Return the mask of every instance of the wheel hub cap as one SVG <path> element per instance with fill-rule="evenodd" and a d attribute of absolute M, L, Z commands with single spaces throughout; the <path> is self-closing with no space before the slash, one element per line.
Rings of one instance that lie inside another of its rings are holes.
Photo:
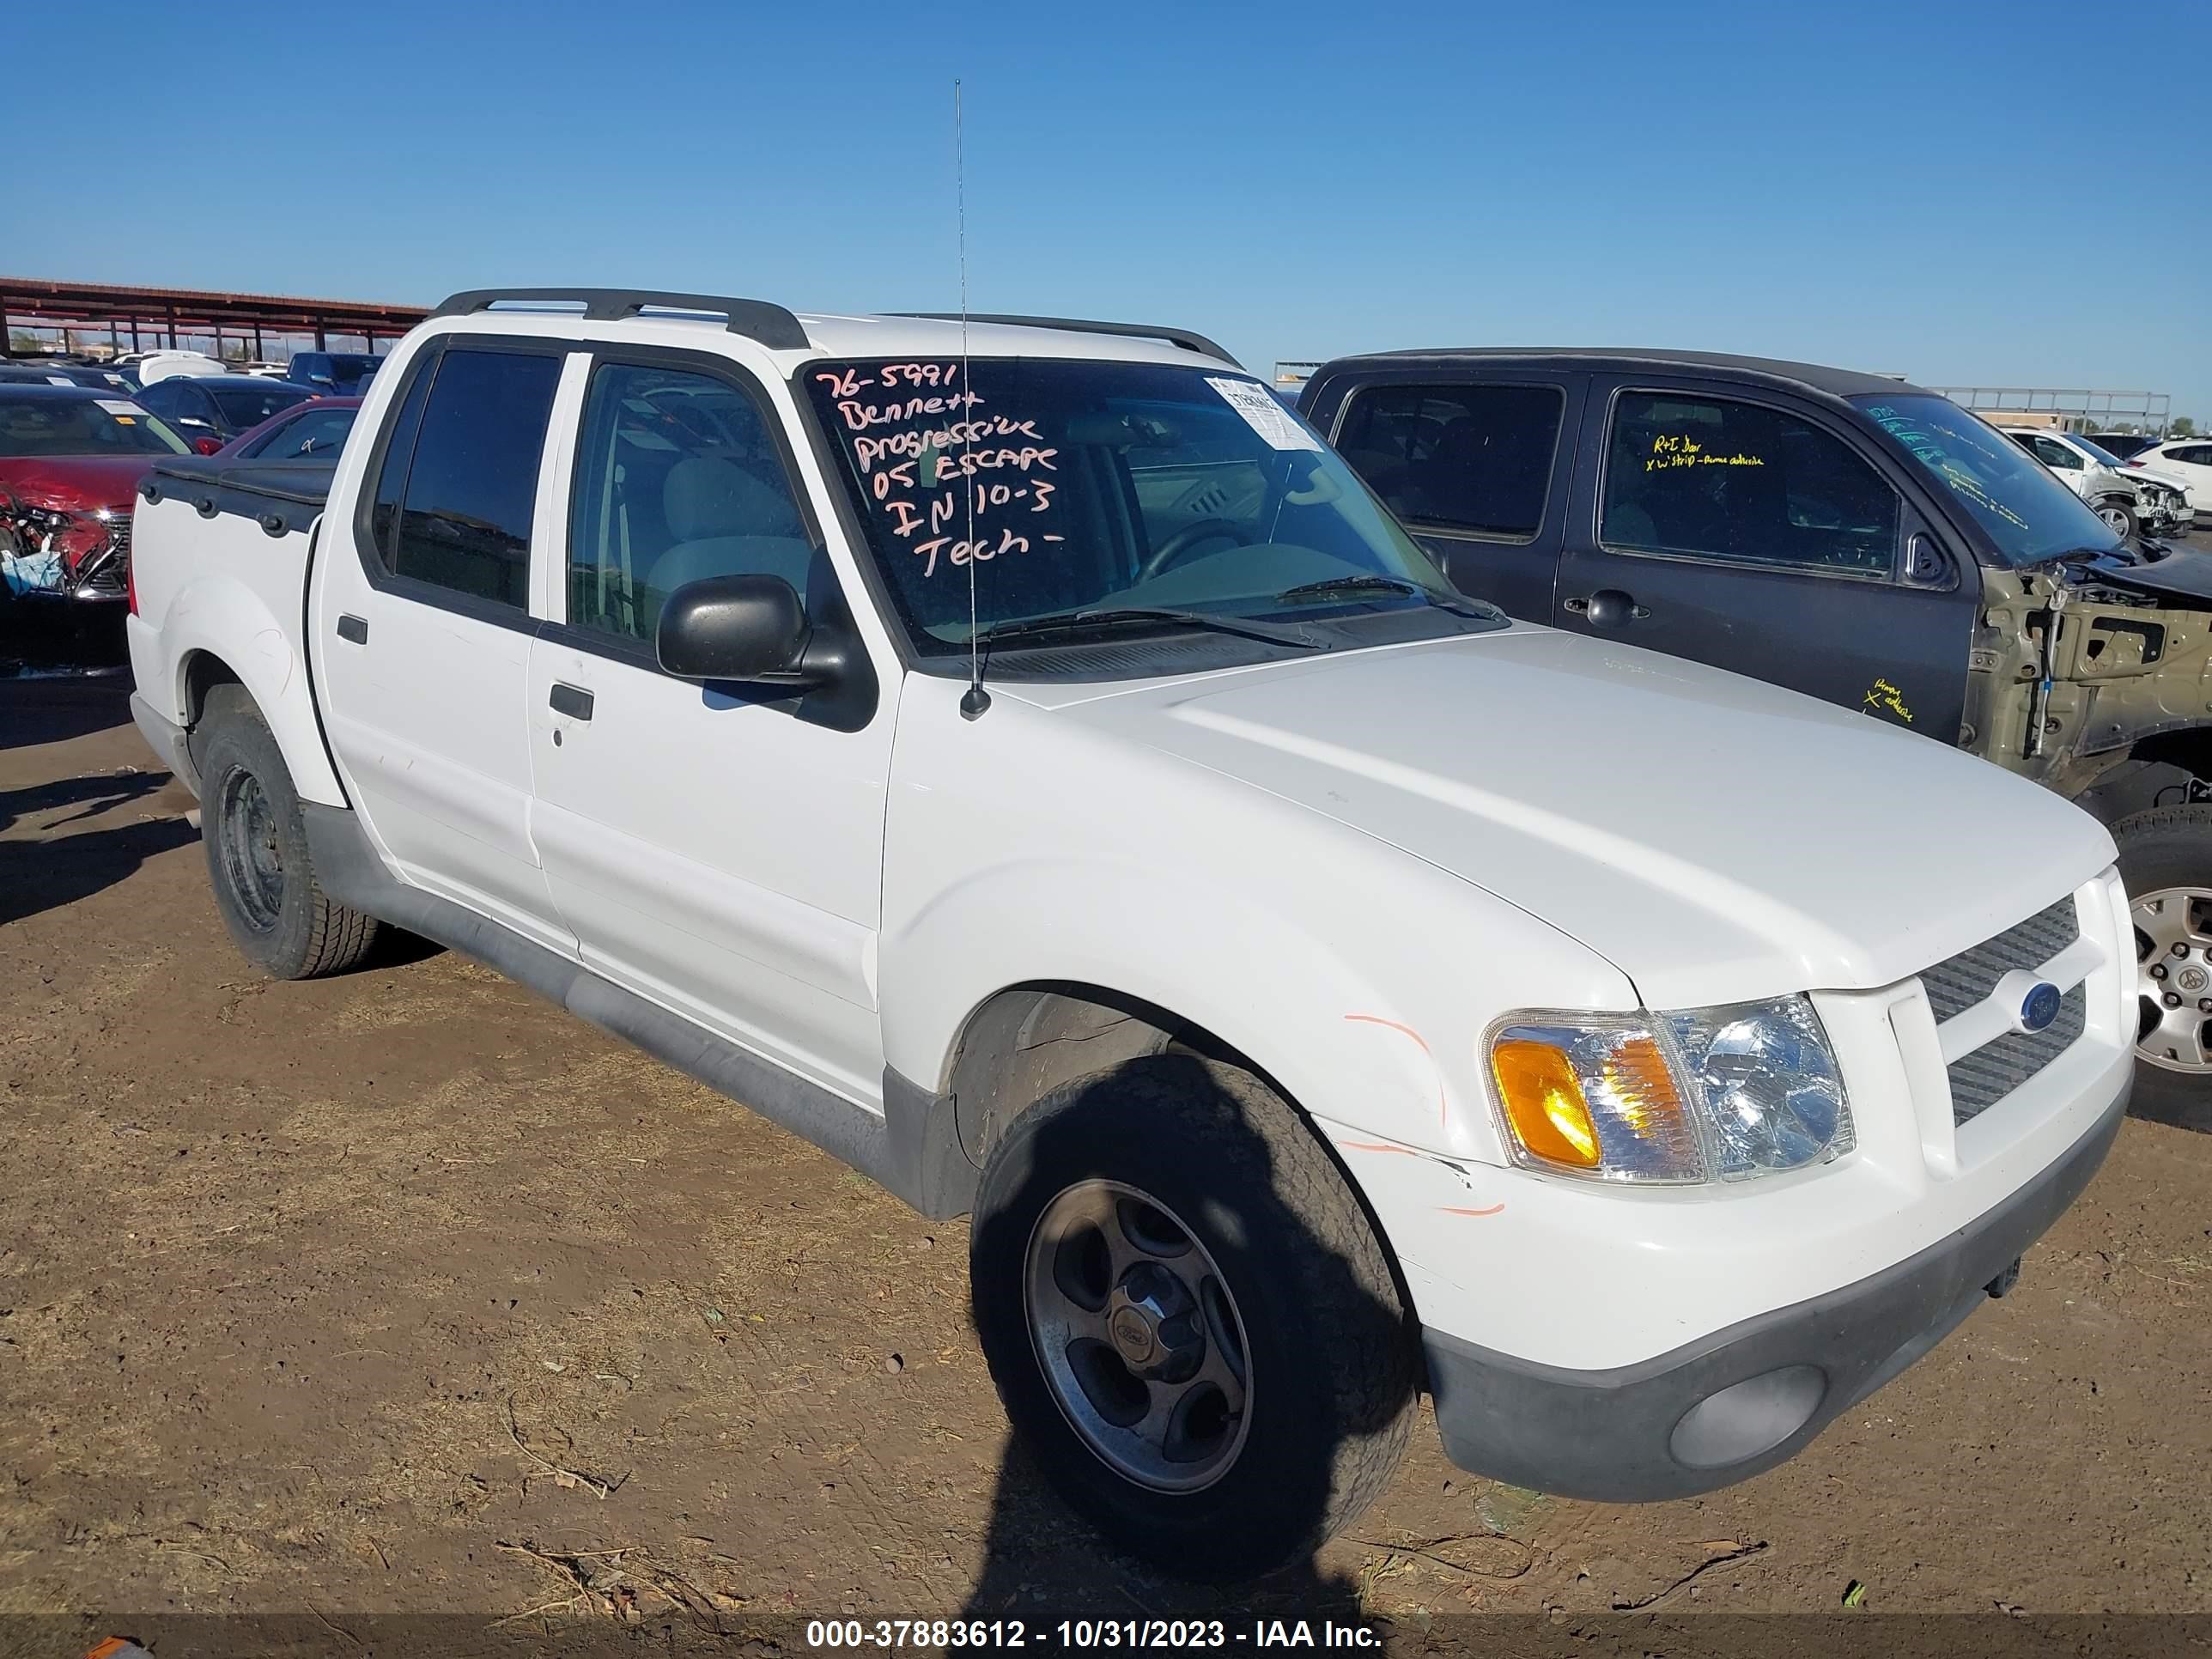
<path fill-rule="evenodd" d="M 2136 896 L 2131 904 L 2138 967 L 2138 1054 L 2145 1061 L 2166 1070 L 2212 1074 L 2212 1038 L 2208 1038 L 2208 1026 L 2212 1026 L 2212 889 L 2167 888 Z"/>
<path fill-rule="evenodd" d="M 1244 1328 L 1222 1273 L 1205 1247 L 1177 1216 L 1148 1194 L 1123 1183 L 1089 1180 L 1064 1189 L 1044 1210 L 1031 1234 L 1024 1271 L 1024 1307 L 1033 1349 L 1046 1383 L 1065 1419 L 1088 1448 L 1119 1475 L 1157 1491 L 1194 1491 L 1213 1484 L 1232 1466 L 1245 1440 L 1249 1399 Z"/>

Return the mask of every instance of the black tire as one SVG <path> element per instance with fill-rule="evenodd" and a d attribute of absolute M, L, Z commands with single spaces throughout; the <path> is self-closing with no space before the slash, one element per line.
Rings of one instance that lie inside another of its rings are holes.
<path fill-rule="evenodd" d="M 2124 539 L 2133 539 L 2139 532 L 2139 521 L 2133 507 L 2117 498 L 2111 498 L 2096 503 L 2095 509 L 2100 516 Z"/>
<path fill-rule="evenodd" d="M 368 954 L 378 933 L 377 921 L 330 899 L 316 880 L 295 786 L 279 748 L 259 711 L 241 686 L 222 684 L 212 690 L 193 738 L 194 762 L 200 774 L 203 842 L 216 905 L 238 948 L 254 964 L 277 979 L 297 980 L 338 973 L 356 966 Z"/>
<path fill-rule="evenodd" d="M 1251 1579 L 1309 1553 L 1362 1512 L 1387 1486 L 1407 1445 L 1419 1388 L 1419 1346 L 1387 1255 L 1361 1202 L 1312 1128 L 1264 1083 L 1235 1066 L 1177 1052 L 1138 1059 L 1055 1090 L 1012 1125 L 990 1156 L 974 1209 L 970 1287 L 977 1332 L 1011 1421 L 1049 1483 L 1114 1546 L 1176 1577 L 1212 1583 Z M 1188 1230 L 1228 1290 L 1249 1389 L 1224 1470 L 1197 1491 L 1161 1491 L 1133 1478 L 1085 1441 L 1048 1378 L 1030 1320 L 1030 1244 L 1042 1220 L 1064 1194 L 1100 1180 L 1134 1187 Z"/>
<path fill-rule="evenodd" d="M 2191 888 L 2212 896 L 2212 805 L 2188 805 L 2160 808 L 2130 816 L 2113 827 L 2122 878 L 2137 913 L 2136 945 L 2140 957 L 2150 936 L 2144 931 L 2144 903 L 2156 895 Z M 2212 1131 L 2212 1070 L 2179 1071 L 2170 1058 L 2162 1064 L 2139 1047 L 2134 1084 L 2133 1109 L 2140 1115 Z M 2192 967 L 2212 978 L 2212 961 L 2201 951 L 2170 967 L 2169 980 L 2180 995 L 2179 974 Z M 2148 1025 L 2157 1012 L 2146 1005 L 2143 1023 Z"/>

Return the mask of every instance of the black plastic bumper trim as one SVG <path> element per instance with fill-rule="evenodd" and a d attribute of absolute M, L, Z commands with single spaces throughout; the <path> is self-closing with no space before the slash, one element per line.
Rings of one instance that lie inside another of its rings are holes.
<path fill-rule="evenodd" d="M 1953 1234 L 1881 1273 L 1792 1306 L 1757 1316 L 1661 1356 L 1617 1370 L 1576 1370 L 1518 1359 L 1431 1328 L 1423 1334 L 1440 1434 L 1450 1461 L 1469 1472 L 1563 1496 L 1602 1502 L 1661 1501 L 1711 1491 L 1760 1473 L 1795 1455 L 1832 1420 L 1920 1359 L 1978 1308 L 2025 1251 L 2079 1195 L 2103 1162 L 2127 1109 L 2126 1085 L 2097 1123 L 2058 1159 L 2008 1200 Z M 1697 1468 L 1678 1460 L 1672 1444 L 1677 1426 L 1693 1407 L 1724 1389 L 1795 1366 L 1815 1366 L 1826 1379 L 1825 1391 L 1801 1426 L 1765 1449 L 1735 1462 Z"/>

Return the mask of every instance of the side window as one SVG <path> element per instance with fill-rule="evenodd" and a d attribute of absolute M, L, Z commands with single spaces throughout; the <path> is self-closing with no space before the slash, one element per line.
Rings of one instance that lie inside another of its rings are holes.
<path fill-rule="evenodd" d="M 1558 386 L 1382 385 L 1357 392 L 1338 434 L 1338 448 L 1396 514 L 1405 520 L 1504 538 L 1531 540 L 1540 528 L 1548 496 L 1565 395 Z"/>
<path fill-rule="evenodd" d="M 260 459 L 334 460 L 353 424 L 356 411 L 347 409 L 325 410 L 307 413 L 258 441 L 248 453 Z"/>
<path fill-rule="evenodd" d="M 612 362 L 594 368 L 582 417 L 569 531 L 568 616 L 569 624 L 647 642 L 653 639 L 662 604 L 678 587 L 709 576 L 759 573 L 781 577 L 805 598 L 813 549 L 769 422 L 755 399 L 720 378 L 670 368 Z"/>
<path fill-rule="evenodd" d="M 2054 469 L 2067 471 L 2081 471 L 2083 465 L 2079 456 L 2066 446 L 2049 438 L 2035 437 L 2029 441 L 2039 459 Z"/>
<path fill-rule="evenodd" d="M 1873 469 L 1836 437 L 1783 412 L 1756 404 L 1666 393 L 1623 392 L 1616 400 L 1609 439 L 1601 505 L 1601 540 L 1611 547 L 1778 565 L 1887 574 L 1893 569 L 1900 520 L 1899 499 Z"/>
<path fill-rule="evenodd" d="M 388 548 L 391 574 L 520 609 L 526 609 L 531 526 L 550 406 L 562 366 L 559 356 L 449 346 L 440 356 L 422 406 Z M 392 518 L 386 493 L 408 417 L 404 409 L 379 484 L 376 514 Z"/>
<path fill-rule="evenodd" d="M 150 413 L 166 418 L 173 418 L 178 413 L 175 382 L 172 380 L 157 382 L 143 389 L 137 395 L 137 401 Z"/>

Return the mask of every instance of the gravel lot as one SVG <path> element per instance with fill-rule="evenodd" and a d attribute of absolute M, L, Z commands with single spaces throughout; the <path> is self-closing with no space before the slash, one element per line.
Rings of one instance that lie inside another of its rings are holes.
<path fill-rule="evenodd" d="M 0 683 L 0 1614 L 54 1614 L 58 1623 L 0 1620 L 0 1650 L 76 1656 L 120 1624 L 167 1655 L 225 1650 L 191 1614 L 289 1614 L 300 1652 L 429 1651 L 368 1638 L 377 1613 L 530 1614 L 506 1634 L 579 1639 L 635 1616 L 673 1646 L 719 1626 L 761 1644 L 804 1647 L 793 1615 L 1115 1617 L 1178 1610 L 1361 1614 L 1407 1644 L 1583 1652 L 1717 1651 L 1718 1612 L 1820 1613 L 1813 1631 L 1885 1613 L 1966 1612 L 1945 1640 L 2006 1639 L 2007 1615 L 2212 1613 L 2212 1135 L 2132 1121 L 2087 1194 L 2028 1257 L 2021 1286 L 1780 1471 L 1705 1499 L 1642 1508 L 1550 1500 L 1455 1474 L 1426 1426 L 1389 1497 L 1306 1571 L 1237 1596 L 1194 1595 L 1109 1561 L 1007 1456 L 1000 1411 L 966 1321 L 963 1225 L 926 1222 L 814 1150 L 459 957 L 418 947 L 340 980 L 290 986 L 258 979 L 231 951 L 209 898 L 188 797 L 151 763 L 113 681 Z M 1470 1612 L 1530 1616 L 1472 1627 Z"/>

